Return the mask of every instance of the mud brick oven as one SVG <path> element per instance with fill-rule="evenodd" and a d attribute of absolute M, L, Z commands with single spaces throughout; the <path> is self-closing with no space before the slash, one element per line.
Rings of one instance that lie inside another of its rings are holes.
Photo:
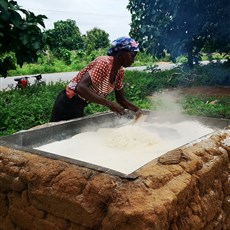
<path fill-rule="evenodd" d="M 229 160 L 230 154 L 230 126 L 224 129 L 213 133 L 197 141 L 173 150 L 150 162 L 136 171 L 132 177 L 123 177 L 58 160 L 20 150 L 7 146 L 0 146 L 0 230 L 6 230 L 89 230 L 161 230 L 168 229 L 177 230 L 220 229 L 224 230 L 230 229 L 230 164 Z"/>

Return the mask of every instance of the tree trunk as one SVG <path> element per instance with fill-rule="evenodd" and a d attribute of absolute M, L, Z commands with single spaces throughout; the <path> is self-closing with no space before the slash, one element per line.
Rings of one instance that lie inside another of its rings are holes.
<path fill-rule="evenodd" d="M 190 48 L 189 46 L 188 53 L 188 64 L 189 68 L 191 68 L 192 70 L 193 66 L 193 58 L 192 51 L 192 47 Z"/>
<path fill-rule="evenodd" d="M 193 56 L 192 47 L 193 49 L 192 44 L 188 44 L 187 48 L 188 58 L 188 66 L 191 68 L 193 68 Z"/>

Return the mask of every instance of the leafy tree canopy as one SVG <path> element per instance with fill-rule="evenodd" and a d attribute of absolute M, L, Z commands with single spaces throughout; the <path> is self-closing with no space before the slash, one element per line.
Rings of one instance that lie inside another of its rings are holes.
<path fill-rule="evenodd" d="M 62 48 L 69 50 L 74 50 L 83 49 L 84 43 L 83 45 L 83 40 L 79 29 L 76 24 L 77 23 L 73 20 L 68 19 L 65 21 L 60 20 L 54 23 L 54 29 L 51 29 L 46 31 L 47 37 L 47 43 L 52 51 Z"/>
<path fill-rule="evenodd" d="M 227 53 L 230 53 L 230 5 L 228 0 L 144 0 L 130 0 L 127 8 L 131 11 L 132 19 L 130 35 L 138 41 L 141 47 L 154 56 L 160 57 L 164 57 L 166 51 L 171 54 L 172 58 L 174 61 L 176 57 L 187 53 L 189 65 L 192 66 L 193 62 L 203 48 L 211 52 L 215 51 Z"/>
<path fill-rule="evenodd" d="M 109 34 L 105 32 L 105 31 L 98 28 L 94 28 L 91 30 L 87 31 L 85 38 L 85 46 L 87 51 L 98 50 L 96 49 L 103 48 L 107 48 L 109 45 Z"/>
<path fill-rule="evenodd" d="M 45 40 L 41 28 L 45 26 L 43 20 L 47 18 L 45 15 L 35 15 L 31 12 L 23 9 L 19 6 L 16 1 L 1 0 L 0 3 L 0 75 L 7 77 L 7 70 L 15 68 L 15 60 L 11 52 L 15 53 L 16 63 L 22 66 L 24 62 L 32 62 L 37 60 L 37 51 L 42 50 L 43 46 L 44 48 Z M 10 56 L 6 54 L 10 52 Z"/>

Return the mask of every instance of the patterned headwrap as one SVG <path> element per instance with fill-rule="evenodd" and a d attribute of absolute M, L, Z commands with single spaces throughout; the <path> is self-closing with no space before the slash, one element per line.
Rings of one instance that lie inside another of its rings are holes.
<path fill-rule="evenodd" d="M 139 51 L 139 48 L 137 43 L 134 39 L 127 37 L 121 37 L 115 40 L 111 43 L 111 46 L 107 52 L 108 57 L 109 56 L 113 56 L 116 55 L 119 51 L 123 49 L 123 50 L 132 51 Z"/>

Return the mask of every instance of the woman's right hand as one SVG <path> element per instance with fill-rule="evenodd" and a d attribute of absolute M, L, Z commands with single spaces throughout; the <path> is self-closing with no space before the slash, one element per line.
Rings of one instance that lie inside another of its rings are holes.
<path fill-rule="evenodd" d="M 124 115 L 125 113 L 125 108 L 123 107 L 119 104 L 115 102 L 111 102 L 111 100 L 108 104 L 108 108 L 112 111 L 119 114 L 120 115 Z"/>

